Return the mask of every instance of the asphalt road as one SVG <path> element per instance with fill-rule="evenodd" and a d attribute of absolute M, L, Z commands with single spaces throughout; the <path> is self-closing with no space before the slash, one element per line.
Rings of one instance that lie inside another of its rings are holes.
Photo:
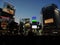
<path fill-rule="evenodd" d="M 28 44 L 33 45 L 31 44 L 35 45 L 39 45 L 44 43 L 45 41 L 47 44 L 48 41 L 56 41 L 57 39 L 57 42 L 60 38 L 59 36 L 0 36 L 0 44 L 5 45 L 13 45 L 11 44 L 16 45 L 27 45 L 25 44 L 30 45 Z M 51 43 L 52 42 L 50 42 L 50 43 Z"/>

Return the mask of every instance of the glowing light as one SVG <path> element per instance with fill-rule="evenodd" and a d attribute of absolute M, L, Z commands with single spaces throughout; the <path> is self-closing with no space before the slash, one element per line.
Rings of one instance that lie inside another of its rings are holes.
<path fill-rule="evenodd" d="M 32 20 L 32 22 L 37 22 L 37 20 Z"/>
<path fill-rule="evenodd" d="M 37 29 L 37 25 L 32 25 L 33 30 L 34 29 Z"/>
<path fill-rule="evenodd" d="M 36 20 L 36 16 L 34 16 L 33 15 L 32 20 Z"/>
<path fill-rule="evenodd" d="M 53 18 L 51 18 L 46 20 L 45 19 L 45 23 L 53 23 L 53 21 L 54 23 Z"/>

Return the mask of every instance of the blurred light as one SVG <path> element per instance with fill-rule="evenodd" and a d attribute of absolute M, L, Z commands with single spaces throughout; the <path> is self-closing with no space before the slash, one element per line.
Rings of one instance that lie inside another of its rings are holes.
<path fill-rule="evenodd" d="M 33 30 L 34 29 L 37 29 L 37 25 L 32 25 Z"/>
<path fill-rule="evenodd" d="M 25 26 L 26 28 L 27 26 L 30 27 L 30 23 L 26 23 Z"/>
<path fill-rule="evenodd" d="M 55 10 L 55 14 L 59 15 L 59 9 L 55 9 L 54 12 Z"/>
<path fill-rule="evenodd" d="M 3 11 L 10 14 L 14 14 L 14 10 L 6 9 L 8 8 L 3 8 Z"/>
<path fill-rule="evenodd" d="M 32 20 L 32 22 L 37 22 L 37 20 Z"/>
<path fill-rule="evenodd" d="M 54 23 L 53 18 L 49 18 L 51 19 L 47 19 L 46 18 L 45 23 L 53 23 L 53 21 Z"/>
<path fill-rule="evenodd" d="M 34 16 L 33 15 L 32 20 L 36 20 L 36 16 Z"/>

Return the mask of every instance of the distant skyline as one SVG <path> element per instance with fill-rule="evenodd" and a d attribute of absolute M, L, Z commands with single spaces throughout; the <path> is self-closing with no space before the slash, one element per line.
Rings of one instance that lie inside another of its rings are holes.
<path fill-rule="evenodd" d="M 15 16 L 15 21 L 18 22 L 19 22 L 19 19 L 22 18 L 30 18 L 32 21 L 32 16 L 36 16 L 37 17 L 37 21 L 41 22 L 41 17 L 42 19 L 41 14 L 41 10 L 43 7 L 53 3 L 57 5 L 60 10 L 60 0 L 2 0 L 4 1 L 0 0 L 0 7 L 4 6 L 3 5 L 3 1 L 6 2 L 8 2 L 15 6 L 16 11 Z"/>

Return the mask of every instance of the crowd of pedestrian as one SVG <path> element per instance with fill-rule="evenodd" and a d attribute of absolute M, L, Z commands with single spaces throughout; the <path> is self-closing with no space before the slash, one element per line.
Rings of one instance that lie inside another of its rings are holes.
<path fill-rule="evenodd" d="M 16 23 L 18 22 L 12 21 L 8 23 L 8 21 L 4 21 L 4 20 L 0 22 L 0 35 L 35 35 L 37 34 L 33 33 L 31 26 L 31 23 L 30 26 L 26 27 L 27 26 L 23 26 L 25 25 L 21 22 L 20 24 Z"/>

